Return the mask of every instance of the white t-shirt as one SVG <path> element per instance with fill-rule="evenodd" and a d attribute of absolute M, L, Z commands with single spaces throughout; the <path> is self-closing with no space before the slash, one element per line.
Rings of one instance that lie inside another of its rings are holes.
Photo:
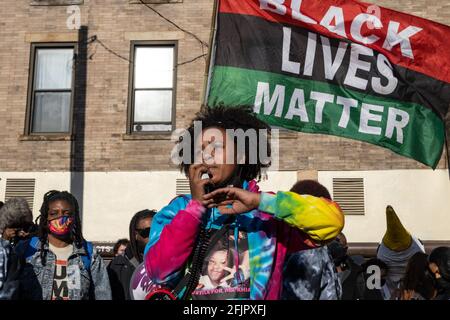
<path fill-rule="evenodd" d="M 56 261 L 55 272 L 53 280 L 52 296 L 52 300 L 69 300 L 69 291 L 70 283 L 74 280 L 69 280 L 68 259 L 73 252 L 73 245 L 69 245 L 63 248 L 59 248 L 49 244 L 50 249 L 56 256 Z"/>

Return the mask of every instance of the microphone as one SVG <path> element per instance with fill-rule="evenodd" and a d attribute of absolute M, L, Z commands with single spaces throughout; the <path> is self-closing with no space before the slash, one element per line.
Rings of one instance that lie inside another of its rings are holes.
<path fill-rule="evenodd" d="M 212 186 L 209 182 L 208 184 L 206 184 L 204 188 L 205 194 L 207 194 L 213 191 Z M 210 178 L 209 174 L 205 172 L 205 173 L 202 174 L 201 178 L 202 180 L 206 179 L 210 179 Z"/>
<path fill-rule="evenodd" d="M 202 174 L 201 179 L 202 180 L 209 179 L 209 174 L 205 172 L 205 173 Z"/>

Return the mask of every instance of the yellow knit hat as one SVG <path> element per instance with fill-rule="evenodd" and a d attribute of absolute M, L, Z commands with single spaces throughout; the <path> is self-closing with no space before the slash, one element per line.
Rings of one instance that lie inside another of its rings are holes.
<path fill-rule="evenodd" d="M 404 227 L 400 221 L 393 208 L 389 204 L 386 209 L 386 215 L 387 227 L 386 232 L 382 240 L 383 243 L 388 249 L 399 252 L 407 249 L 411 246 L 412 242 L 412 237 L 408 231 Z"/>

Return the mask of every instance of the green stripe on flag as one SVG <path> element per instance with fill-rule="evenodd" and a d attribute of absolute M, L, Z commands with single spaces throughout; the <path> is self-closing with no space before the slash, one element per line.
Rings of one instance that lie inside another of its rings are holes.
<path fill-rule="evenodd" d="M 279 74 L 233 67 L 214 66 L 208 102 L 211 107 L 222 103 L 230 106 L 243 104 L 255 106 L 255 111 L 261 119 L 272 125 L 303 132 L 329 134 L 364 141 L 387 148 L 399 154 L 414 159 L 434 168 L 438 165 L 444 143 L 444 123 L 433 111 L 419 104 L 396 101 L 368 95 L 324 82 L 300 79 Z"/>

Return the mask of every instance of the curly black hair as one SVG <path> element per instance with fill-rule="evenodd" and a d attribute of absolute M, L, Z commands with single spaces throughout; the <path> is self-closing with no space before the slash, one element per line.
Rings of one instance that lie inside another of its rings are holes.
<path fill-rule="evenodd" d="M 294 192 L 301 195 L 311 195 L 317 197 L 322 197 L 329 200 L 332 200 L 331 196 L 327 188 L 321 184 L 317 181 L 313 180 L 301 180 L 297 182 L 296 182 L 290 190 L 292 192 Z"/>
<path fill-rule="evenodd" d="M 441 276 L 446 282 L 450 284 L 450 247 L 436 247 L 430 254 L 428 260 L 429 262 L 434 263 L 438 266 L 439 272 Z"/>
<path fill-rule="evenodd" d="M 44 247 L 47 242 L 48 238 L 49 231 L 48 226 L 48 218 L 49 204 L 54 201 L 59 200 L 63 200 L 68 202 L 72 206 L 73 210 L 73 215 L 74 221 L 71 233 L 71 239 L 77 248 L 82 248 L 83 246 L 84 239 L 82 235 L 81 221 L 78 202 L 76 198 L 70 193 L 66 191 L 61 191 L 51 190 L 45 194 L 43 199 L 43 203 L 40 209 L 40 216 L 36 217 L 36 222 L 39 226 L 38 230 L 38 234 L 41 245 L 41 249 L 40 253 L 41 257 L 42 265 L 45 265 L 46 257 L 46 250 L 44 250 Z"/>
<path fill-rule="evenodd" d="M 196 138 L 194 134 L 194 122 L 199 121 L 202 123 L 202 130 L 213 127 L 224 129 L 231 129 L 236 130 L 241 129 L 245 132 L 250 129 L 255 129 L 257 141 L 256 146 L 251 146 L 257 148 L 257 156 L 260 153 L 261 141 L 266 143 L 267 156 L 270 160 L 271 153 L 270 138 L 271 129 L 269 125 L 256 117 L 251 106 L 244 105 L 236 106 L 226 106 L 222 104 L 214 107 L 203 106 L 192 121 L 186 132 L 191 138 L 191 156 L 189 159 L 194 159 L 194 142 Z M 247 136 L 245 142 L 245 159 L 244 163 L 240 164 L 240 178 L 247 181 L 254 179 L 260 180 L 262 169 L 270 166 L 270 161 L 262 162 L 259 156 L 257 157 L 256 163 L 250 163 L 251 156 L 250 153 L 250 142 Z M 180 169 L 187 177 L 189 172 L 189 167 L 193 161 L 186 163 L 182 161 L 180 165 Z M 182 135 L 176 143 L 180 144 L 184 141 Z M 180 155 L 183 156 L 183 151 L 181 148 Z M 234 141 L 236 145 L 236 135 Z M 260 140 L 265 138 L 265 141 Z"/>

